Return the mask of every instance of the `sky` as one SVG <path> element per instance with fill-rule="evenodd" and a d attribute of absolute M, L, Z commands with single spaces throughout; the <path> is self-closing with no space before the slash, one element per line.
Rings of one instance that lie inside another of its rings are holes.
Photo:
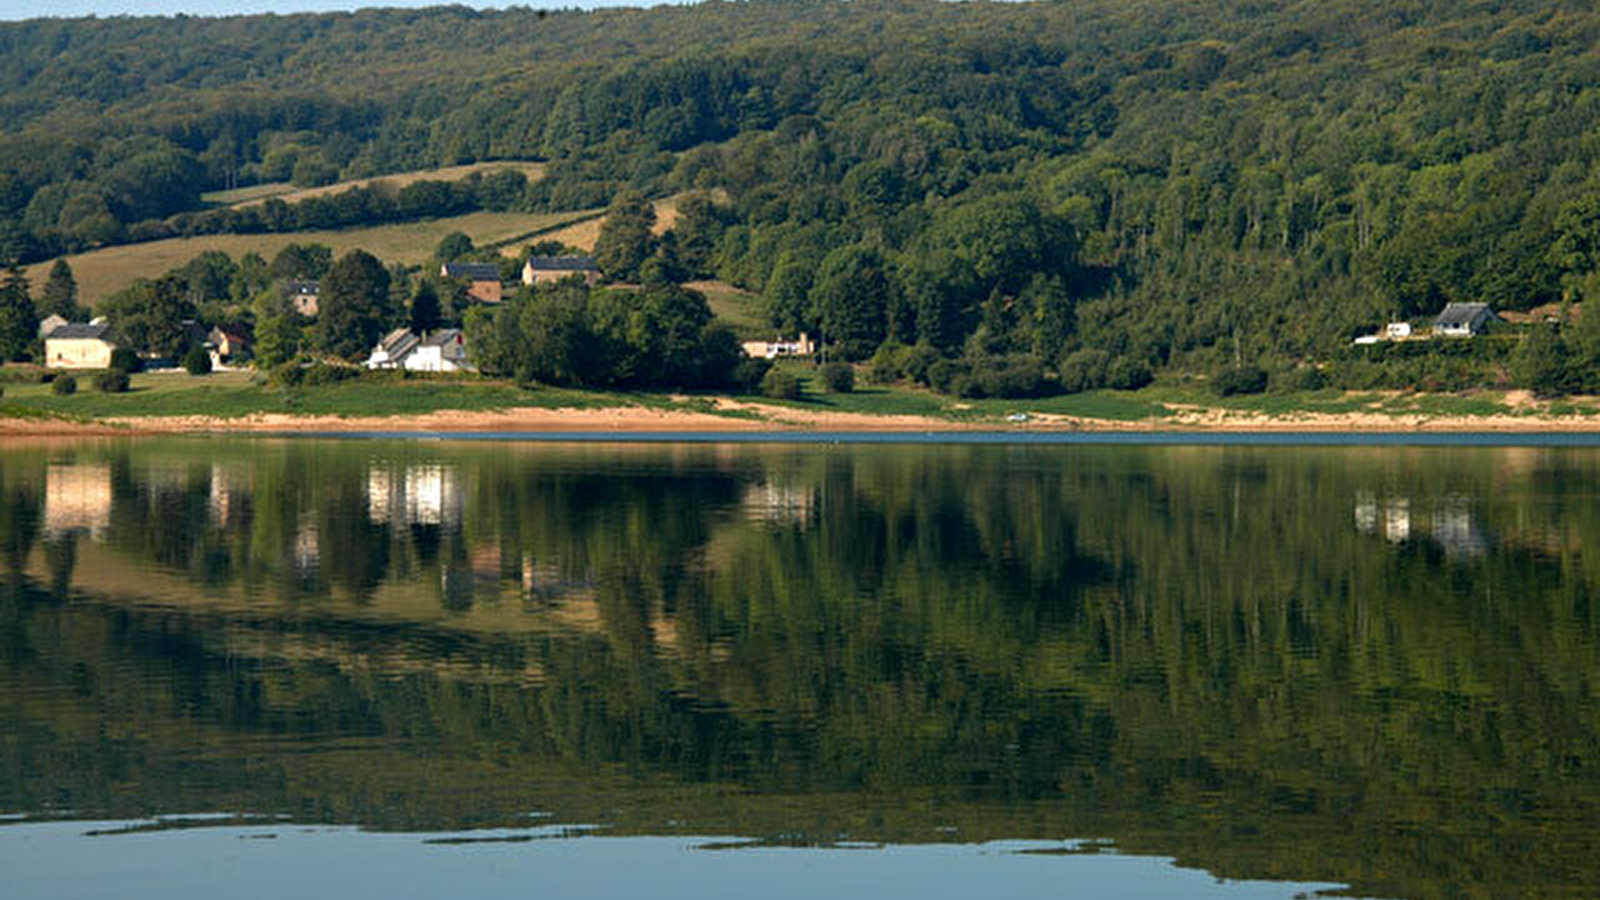
<path fill-rule="evenodd" d="M 14 20 L 39 17 L 64 17 L 134 15 L 168 15 L 182 13 L 197 15 L 227 15 L 338 11 L 374 6 L 397 7 L 421 7 L 446 4 L 441 0 L 0 0 L 0 20 Z M 479 8 L 517 6 L 553 8 L 612 6 L 649 6 L 659 4 L 663 0 L 518 0 L 514 2 L 487 2 L 483 0 L 471 0 L 462 4 Z"/>

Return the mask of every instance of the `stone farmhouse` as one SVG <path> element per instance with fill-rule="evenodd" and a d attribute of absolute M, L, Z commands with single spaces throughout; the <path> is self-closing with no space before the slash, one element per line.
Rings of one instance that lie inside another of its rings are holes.
<path fill-rule="evenodd" d="M 441 266 L 441 277 L 461 280 L 467 282 L 467 295 L 481 302 L 488 303 L 500 303 L 503 298 L 503 289 L 499 266 L 493 263 L 469 263 L 451 262 Z"/>
<path fill-rule="evenodd" d="M 525 263 L 522 272 L 522 283 L 531 286 L 559 281 L 571 277 L 580 277 L 591 287 L 599 281 L 600 273 L 597 265 L 593 257 L 569 255 L 567 256 L 532 256 Z"/>

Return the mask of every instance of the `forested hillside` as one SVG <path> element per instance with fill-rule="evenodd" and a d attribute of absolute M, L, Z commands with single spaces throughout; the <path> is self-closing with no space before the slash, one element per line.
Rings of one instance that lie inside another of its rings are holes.
<path fill-rule="evenodd" d="M 961 358 L 1024 357 L 1095 381 L 1140 381 L 1144 370 L 1201 370 L 1244 361 L 1275 368 L 1346 353 L 1350 337 L 1394 317 L 1422 317 L 1457 299 L 1517 310 L 1592 293 L 1600 256 L 1600 12 L 1578 0 L 1316 0 L 1075 0 L 1067 3 L 785 2 L 586 12 L 476 12 L 462 8 L 283 17 L 36 21 L 0 25 L 0 245 L 24 261 L 185 227 L 203 191 L 288 178 L 301 184 L 495 158 L 548 159 L 549 174 L 504 204 L 530 210 L 600 207 L 627 187 L 653 194 L 711 188 L 729 200 L 680 228 L 673 251 L 690 275 L 717 276 L 765 296 L 776 328 L 822 327 L 845 355 L 867 358 L 887 339 Z"/>

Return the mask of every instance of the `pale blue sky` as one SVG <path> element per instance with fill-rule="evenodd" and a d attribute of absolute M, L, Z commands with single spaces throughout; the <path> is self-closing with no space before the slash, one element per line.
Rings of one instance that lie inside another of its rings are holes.
<path fill-rule="evenodd" d="M 168 15 L 182 13 L 197 15 L 233 15 L 275 12 L 284 13 L 347 10 L 374 6 L 389 7 L 421 7 L 446 4 L 436 0 L 300 0 L 0 0 L 0 19 L 11 20 L 39 17 L 64 17 L 132 15 Z M 663 0 L 521 0 L 517 2 L 488 2 L 474 0 L 464 4 L 478 8 L 518 6 L 553 8 L 612 6 L 658 6 Z"/>

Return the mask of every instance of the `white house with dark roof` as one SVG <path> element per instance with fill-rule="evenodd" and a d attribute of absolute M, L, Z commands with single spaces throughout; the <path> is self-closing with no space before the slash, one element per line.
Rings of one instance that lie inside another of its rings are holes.
<path fill-rule="evenodd" d="M 1499 320 L 1486 303 L 1463 303 L 1453 302 L 1448 304 L 1435 320 L 1432 331 L 1435 336 L 1452 337 L 1469 337 L 1484 333 L 1492 322 Z"/>
<path fill-rule="evenodd" d="M 525 262 L 522 272 L 522 283 L 530 286 L 558 281 L 575 276 L 583 278 L 586 283 L 593 285 L 599 280 L 600 272 L 594 259 L 588 256 L 568 255 L 566 256 L 532 256 Z"/>
<path fill-rule="evenodd" d="M 110 336 L 110 325 L 98 320 L 92 323 L 70 323 L 56 327 L 45 338 L 46 365 L 50 368 L 101 369 L 110 367 L 111 354 L 116 347 Z"/>
<path fill-rule="evenodd" d="M 450 328 L 439 329 L 420 337 L 406 327 L 391 332 L 383 338 L 366 361 L 369 369 L 400 369 L 422 372 L 453 372 L 470 370 L 464 335 L 460 329 Z"/>

